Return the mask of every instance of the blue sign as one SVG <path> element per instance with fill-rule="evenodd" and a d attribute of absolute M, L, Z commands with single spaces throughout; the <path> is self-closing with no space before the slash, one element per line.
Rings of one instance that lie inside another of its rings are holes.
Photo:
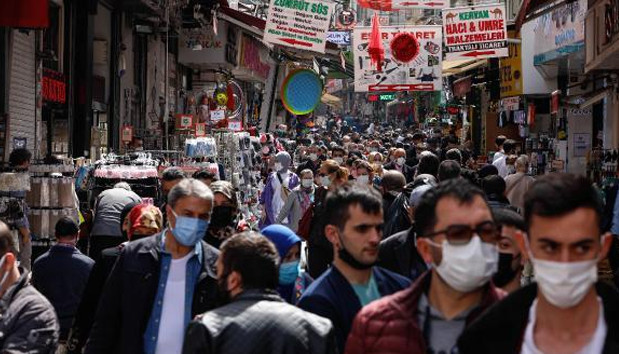
<path fill-rule="evenodd" d="M 339 45 L 345 46 L 350 45 L 351 41 L 350 36 L 350 32 L 346 31 L 329 31 L 327 34 L 327 41 Z"/>

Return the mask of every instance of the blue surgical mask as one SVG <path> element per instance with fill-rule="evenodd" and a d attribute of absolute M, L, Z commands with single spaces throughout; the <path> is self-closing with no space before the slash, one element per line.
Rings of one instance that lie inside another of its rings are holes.
<path fill-rule="evenodd" d="M 178 216 L 172 209 L 170 209 L 174 215 L 176 220 L 174 228 L 169 228 L 177 241 L 184 246 L 189 247 L 195 246 L 204 236 L 209 226 L 209 222 L 201 219 L 182 216 Z"/>
<path fill-rule="evenodd" d="M 288 285 L 294 283 L 294 282 L 298 276 L 299 272 L 299 263 L 300 265 L 299 259 L 295 261 L 287 262 L 280 264 L 279 275 L 279 285 Z"/>

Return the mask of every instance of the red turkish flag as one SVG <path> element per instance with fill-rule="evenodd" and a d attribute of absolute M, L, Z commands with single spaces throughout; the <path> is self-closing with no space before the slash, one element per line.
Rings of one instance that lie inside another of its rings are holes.
<path fill-rule="evenodd" d="M 49 26 L 49 0 L 0 0 L 0 27 L 31 28 L 44 28 Z"/>
<path fill-rule="evenodd" d="M 372 19 L 372 27 L 369 40 L 368 47 L 368 53 L 370 57 L 371 64 L 376 66 L 377 71 L 382 72 L 382 65 L 385 58 L 385 53 L 382 41 L 379 25 L 379 19 L 377 14 L 375 13 Z"/>

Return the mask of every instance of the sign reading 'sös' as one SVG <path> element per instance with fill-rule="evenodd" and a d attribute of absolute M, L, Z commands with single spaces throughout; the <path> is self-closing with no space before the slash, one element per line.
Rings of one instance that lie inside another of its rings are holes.
<path fill-rule="evenodd" d="M 446 60 L 459 60 L 500 57 L 508 56 L 505 10 L 505 4 L 494 4 L 470 7 L 452 8 L 442 10 L 445 41 Z"/>
<path fill-rule="evenodd" d="M 305 0 L 270 0 L 269 9 L 264 34 L 264 41 L 270 43 L 301 49 L 324 53 L 326 44 L 326 37 L 335 4 L 329 1 Z"/>

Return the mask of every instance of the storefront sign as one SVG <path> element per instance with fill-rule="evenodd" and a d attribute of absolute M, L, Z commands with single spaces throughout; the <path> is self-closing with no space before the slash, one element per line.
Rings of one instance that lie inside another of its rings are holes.
<path fill-rule="evenodd" d="M 535 35 L 534 58 L 534 65 L 539 65 L 558 58 L 581 50 L 584 46 L 585 32 L 584 28 L 587 9 L 587 0 L 580 0 L 569 3 L 566 3 L 543 15 L 536 19 L 534 31 Z"/>
<path fill-rule="evenodd" d="M 300 1 L 294 0 L 270 0 L 269 9 L 264 34 L 264 42 L 275 44 L 322 53 L 325 53 L 326 37 L 335 4 L 329 1 L 309 0 Z"/>
<path fill-rule="evenodd" d="M 341 90 L 343 89 L 343 79 L 327 79 L 326 81 L 325 88 L 327 92 L 331 94 Z"/>
<path fill-rule="evenodd" d="M 193 123 L 193 117 L 192 115 L 178 114 L 176 115 L 175 116 L 175 125 L 176 129 L 188 129 L 192 127 Z"/>
<path fill-rule="evenodd" d="M 375 94 L 371 95 L 368 95 L 367 100 L 370 102 L 377 102 L 379 98 L 379 96 Z"/>
<path fill-rule="evenodd" d="M 353 33 L 355 88 L 355 92 L 400 91 L 440 91 L 442 87 L 442 26 L 387 26 L 380 28 L 385 54 L 385 64 L 381 71 L 377 71 L 375 66 L 370 64 L 368 49 L 371 27 L 356 27 Z M 408 33 L 413 35 L 418 44 L 419 52 L 409 63 L 396 63 L 390 49 L 392 40 L 400 33 Z"/>
<path fill-rule="evenodd" d="M 121 140 L 122 142 L 127 144 L 131 142 L 133 138 L 133 127 L 130 125 L 124 125 L 121 130 Z"/>
<path fill-rule="evenodd" d="M 13 140 L 13 149 L 26 149 L 27 147 L 27 138 L 23 137 L 14 137 Z"/>
<path fill-rule="evenodd" d="M 240 121 L 232 121 L 228 122 L 228 129 L 232 131 L 241 131 L 242 129 L 242 122 Z"/>
<path fill-rule="evenodd" d="M 265 80 L 269 77 L 270 65 L 261 58 L 268 58 L 268 51 L 265 46 L 253 38 L 245 34 L 243 34 L 241 42 L 240 65 L 241 68 L 245 68 L 249 70 L 254 74 Z"/>
<path fill-rule="evenodd" d="M 42 83 L 42 94 L 44 101 L 60 103 L 64 104 L 66 101 L 66 86 L 65 82 L 64 75 L 60 73 L 50 69 L 44 68 L 43 72 Z"/>
<path fill-rule="evenodd" d="M 573 133 L 573 139 L 574 157 L 585 157 L 587 152 L 590 148 L 591 144 L 591 135 L 588 133 Z"/>
<path fill-rule="evenodd" d="M 206 123 L 196 123 L 195 126 L 195 136 L 197 137 L 201 137 L 206 135 Z"/>
<path fill-rule="evenodd" d="M 363 7 L 377 10 L 388 11 L 412 9 L 441 9 L 449 6 L 449 1 L 443 0 L 359 0 L 359 5 Z"/>
<path fill-rule="evenodd" d="M 356 12 L 349 8 L 341 8 L 341 10 L 338 10 L 335 17 L 336 21 L 336 29 L 351 29 L 355 26 L 356 22 Z"/>
<path fill-rule="evenodd" d="M 228 23 L 225 21 L 217 21 L 217 35 L 212 29 L 212 27 L 202 28 L 182 29 L 179 38 L 179 45 L 178 62 L 181 64 L 224 64 L 230 62 L 235 61 L 236 52 L 234 43 L 230 46 L 227 45 L 227 38 L 233 36 L 234 32 L 228 33 Z"/>
<path fill-rule="evenodd" d="M 350 32 L 346 31 L 329 31 L 327 34 L 327 41 L 334 43 L 334 44 L 346 46 L 350 45 Z"/>
<path fill-rule="evenodd" d="M 215 121 L 214 122 L 222 120 L 225 118 L 225 110 L 223 109 L 216 109 L 218 110 L 214 110 L 210 111 L 210 117 L 211 121 Z"/>
<path fill-rule="evenodd" d="M 446 54 L 446 60 L 459 60 L 502 57 L 508 56 L 506 24 L 504 17 L 505 12 L 505 8 L 504 4 L 493 4 L 480 6 L 444 9 L 442 12 L 443 16 L 443 25 L 445 34 Z"/>
<path fill-rule="evenodd" d="M 382 101 L 392 101 L 396 98 L 396 94 L 394 93 L 388 93 L 386 94 L 380 94 L 379 96 L 379 100 Z"/>
<path fill-rule="evenodd" d="M 508 56 L 500 59 L 500 97 L 506 97 L 522 95 L 523 91 L 522 76 L 521 49 L 521 43 L 508 43 Z M 508 32 L 508 38 L 519 39 L 519 37 L 513 29 Z"/>
<path fill-rule="evenodd" d="M 504 98 L 500 100 L 500 106 L 504 109 L 502 110 L 510 111 L 514 111 L 519 109 L 520 105 L 520 96 L 513 96 L 515 97 L 510 97 Z"/>

